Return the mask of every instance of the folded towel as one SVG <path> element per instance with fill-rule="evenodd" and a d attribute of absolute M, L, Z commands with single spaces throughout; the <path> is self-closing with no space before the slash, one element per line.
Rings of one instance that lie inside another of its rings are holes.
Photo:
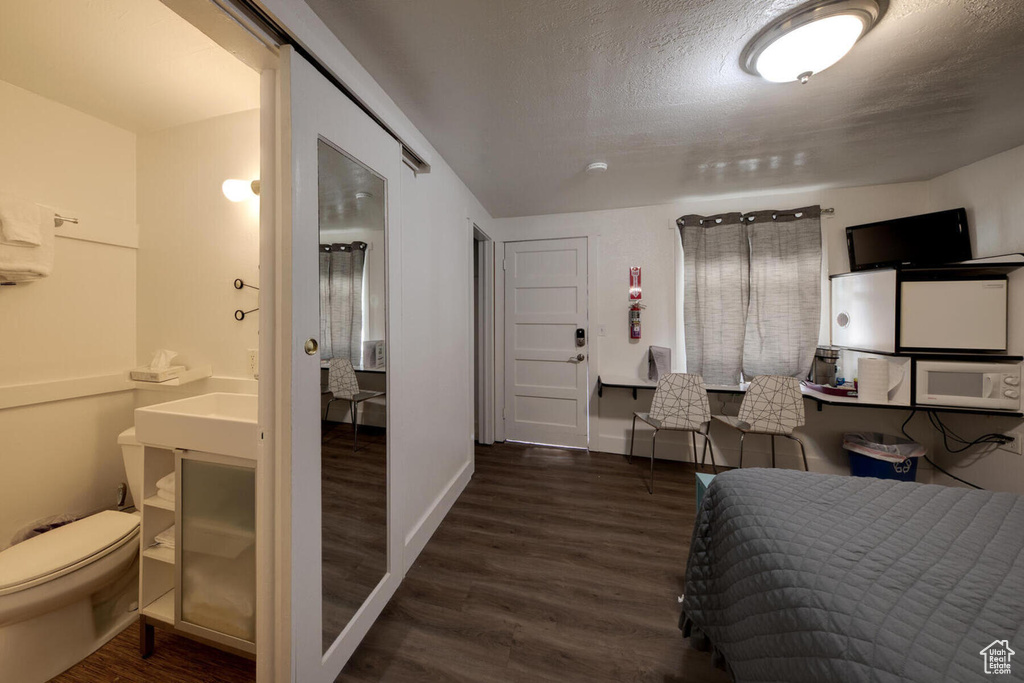
<path fill-rule="evenodd" d="M 671 349 L 666 347 L 654 346 L 649 346 L 649 366 L 648 379 L 657 381 L 661 376 L 671 372 Z"/>
<path fill-rule="evenodd" d="M 174 493 L 170 492 L 165 489 L 157 489 L 156 495 L 157 497 L 170 502 L 173 503 L 176 501 L 176 497 Z"/>
<path fill-rule="evenodd" d="M 40 227 L 43 219 L 44 210 L 37 204 L 7 195 L 0 195 L 0 241 L 9 244 L 15 244 L 19 246 L 40 246 L 42 239 Z"/>
<path fill-rule="evenodd" d="M 25 282 L 47 277 L 52 274 L 54 261 L 54 239 L 53 212 L 47 209 L 39 209 L 38 227 L 40 238 L 39 247 L 17 242 L 0 241 L 0 282 Z"/>
<path fill-rule="evenodd" d="M 176 533 L 175 525 L 172 525 L 158 534 L 154 538 L 155 543 L 169 548 L 174 548 L 175 545 Z"/>
<path fill-rule="evenodd" d="M 175 473 L 173 472 L 157 481 L 156 486 L 158 490 L 162 490 L 168 492 L 172 497 L 175 493 Z"/>

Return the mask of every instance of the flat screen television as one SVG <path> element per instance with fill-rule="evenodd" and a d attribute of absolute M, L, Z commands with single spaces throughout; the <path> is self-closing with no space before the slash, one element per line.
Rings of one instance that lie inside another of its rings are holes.
<path fill-rule="evenodd" d="M 921 266 L 943 264 L 971 260 L 972 254 L 965 208 L 950 210 L 871 223 L 846 228 L 851 270 L 856 271 L 874 268 L 914 265 Z"/>

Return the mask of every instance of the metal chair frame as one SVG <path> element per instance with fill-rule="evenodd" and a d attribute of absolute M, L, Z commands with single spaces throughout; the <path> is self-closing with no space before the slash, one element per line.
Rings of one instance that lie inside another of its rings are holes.
<path fill-rule="evenodd" d="M 696 466 L 696 434 L 700 433 L 704 439 L 704 446 L 700 463 L 703 467 L 708 452 L 710 449 L 713 472 L 717 475 L 717 466 L 709 436 L 711 422 L 707 420 L 701 430 L 666 429 L 670 431 L 689 431 L 691 435 L 694 462 Z M 663 429 L 652 424 L 646 420 L 642 420 L 654 428 L 652 440 L 652 449 L 650 457 L 650 483 L 648 487 L 649 494 L 653 494 L 654 488 L 654 465 L 656 446 L 656 439 L 659 431 Z M 631 463 L 633 454 L 634 446 L 636 421 L 639 415 L 634 412 L 631 431 L 630 448 L 627 461 Z"/>

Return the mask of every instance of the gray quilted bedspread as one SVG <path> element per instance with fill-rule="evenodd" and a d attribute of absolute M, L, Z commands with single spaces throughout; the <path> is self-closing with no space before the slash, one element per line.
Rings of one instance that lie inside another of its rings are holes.
<path fill-rule="evenodd" d="M 821 682 L 859 681 L 965 681 L 1024 680 L 1024 497 L 1013 494 L 780 470 L 749 469 L 725 472 L 713 480 L 697 518 L 687 568 L 681 625 L 697 627 L 721 654 L 736 681 Z M 1017 653 L 1010 675 L 986 676 L 981 650 L 996 640 L 1006 640 Z"/>

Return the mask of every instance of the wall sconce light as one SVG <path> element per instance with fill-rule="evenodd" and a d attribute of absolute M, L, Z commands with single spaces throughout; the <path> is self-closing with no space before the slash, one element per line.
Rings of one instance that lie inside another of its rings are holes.
<path fill-rule="evenodd" d="M 777 83 L 798 81 L 806 84 L 811 77 L 836 63 L 852 49 L 856 42 L 875 26 L 887 9 L 888 0 L 812 0 L 775 20 L 759 32 L 745 47 L 740 58 L 741 67 L 749 73 Z"/>
<path fill-rule="evenodd" d="M 260 193 L 260 179 L 252 180 L 229 179 L 222 182 L 222 192 L 227 199 L 233 202 L 240 202 L 257 198 Z"/>

